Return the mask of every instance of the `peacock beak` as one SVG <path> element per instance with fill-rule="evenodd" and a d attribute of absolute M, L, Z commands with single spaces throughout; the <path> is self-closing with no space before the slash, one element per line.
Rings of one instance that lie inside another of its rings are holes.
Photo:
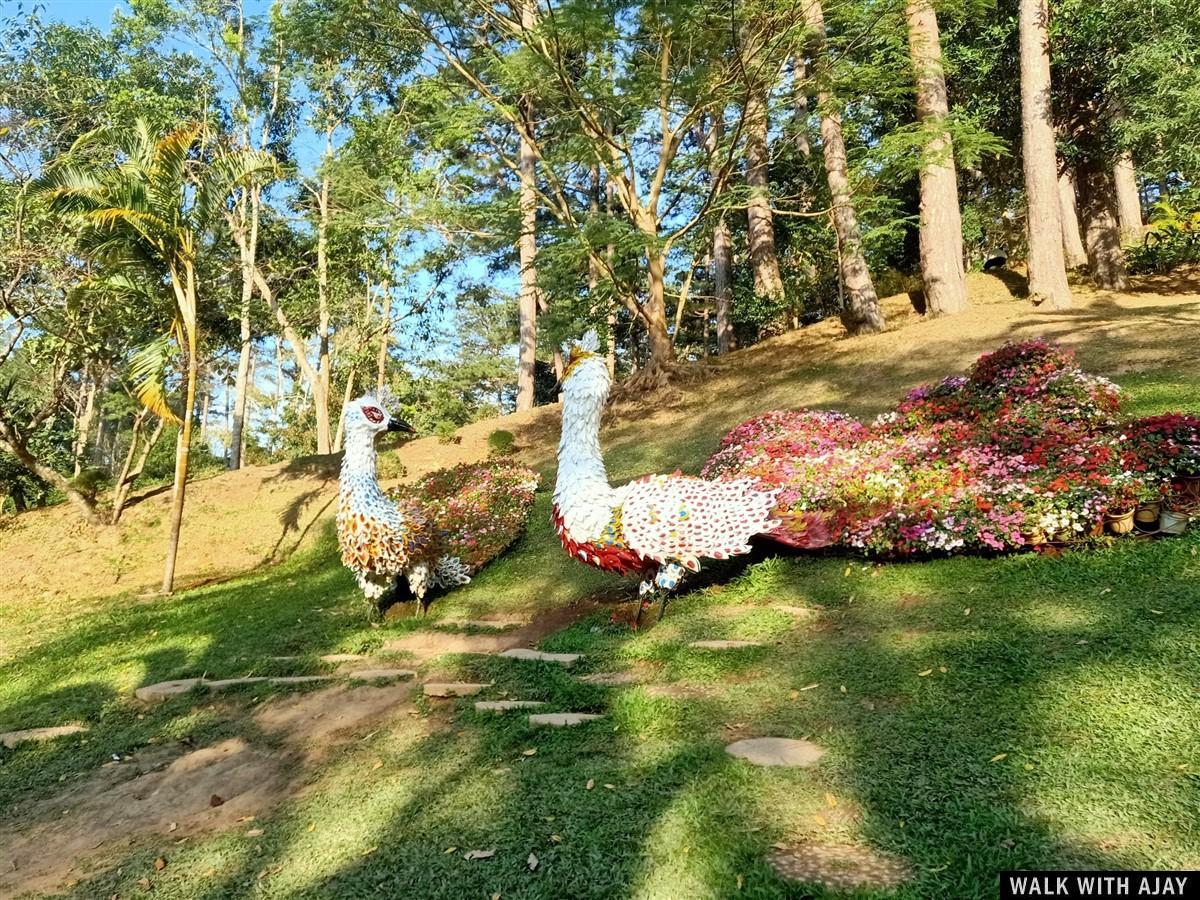
<path fill-rule="evenodd" d="M 412 425 L 401 419 L 393 417 L 389 421 L 387 428 L 388 432 L 395 432 L 416 433 L 416 429 Z"/>

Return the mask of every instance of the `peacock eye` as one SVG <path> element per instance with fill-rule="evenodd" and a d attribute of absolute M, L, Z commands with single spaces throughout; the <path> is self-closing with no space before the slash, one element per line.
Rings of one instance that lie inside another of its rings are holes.
<path fill-rule="evenodd" d="M 384 414 L 380 409 L 368 406 L 365 406 L 361 408 L 364 415 L 370 422 L 377 424 L 382 423 L 384 419 Z"/>

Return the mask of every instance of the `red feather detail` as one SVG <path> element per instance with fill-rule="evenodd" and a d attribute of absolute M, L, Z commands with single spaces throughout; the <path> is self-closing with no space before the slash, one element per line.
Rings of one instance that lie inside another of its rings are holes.
<path fill-rule="evenodd" d="M 554 504 L 552 515 L 553 524 L 563 547 L 569 555 L 597 568 L 620 575 L 638 574 L 648 575 L 658 570 L 656 563 L 625 547 L 603 545 L 590 542 L 578 542 L 572 539 L 565 530 L 564 520 L 557 506 Z"/>

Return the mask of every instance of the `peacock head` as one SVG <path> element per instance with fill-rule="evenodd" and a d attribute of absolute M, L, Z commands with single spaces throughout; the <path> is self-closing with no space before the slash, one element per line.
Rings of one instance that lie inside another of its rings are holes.
<path fill-rule="evenodd" d="M 367 394 L 347 403 L 343 411 L 347 437 L 353 434 L 369 436 L 372 440 L 375 435 L 384 431 L 413 433 L 417 430 L 412 425 L 388 411 L 389 397 Z"/>
<path fill-rule="evenodd" d="M 561 383 L 565 403 L 577 403 L 582 402 L 604 404 L 611 386 L 611 377 L 606 359 L 599 352 L 599 341 L 595 331 L 589 330 L 578 344 L 570 349 L 567 363 Z"/>

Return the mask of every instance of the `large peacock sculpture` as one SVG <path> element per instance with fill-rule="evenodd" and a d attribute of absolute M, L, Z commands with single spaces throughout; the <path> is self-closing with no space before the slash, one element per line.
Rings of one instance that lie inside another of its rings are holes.
<path fill-rule="evenodd" d="M 345 423 L 345 450 L 341 470 L 336 524 L 342 561 L 356 576 L 358 584 L 369 601 L 377 604 L 388 588 L 403 578 L 414 597 L 422 603 L 431 587 L 464 584 L 470 580 L 462 563 L 454 557 L 441 555 L 436 533 L 416 503 L 398 503 L 383 492 L 377 480 L 375 438 L 383 432 L 415 432 L 411 425 L 388 412 L 379 398 L 366 395 L 346 404 L 343 414 Z"/>
<path fill-rule="evenodd" d="M 598 341 L 591 331 L 571 353 L 563 380 L 562 424 L 553 510 L 554 524 L 565 551 L 579 561 L 610 573 L 642 575 L 640 590 L 644 609 L 657 594 L 664 609 L 670 592 L 677 590 L 687 573 L 698 572 L 701 559 L 724 559 L 750 552 L 750 538 L 779 531 L 781 523 L 773 514 L 777 493 L 751 478 L 716 481 L 676 474 L 647 476 L 616 488 L 609 484 L 599 440 L 602 413 L 612 384 L 605 358 L 597 353 Z"/>

